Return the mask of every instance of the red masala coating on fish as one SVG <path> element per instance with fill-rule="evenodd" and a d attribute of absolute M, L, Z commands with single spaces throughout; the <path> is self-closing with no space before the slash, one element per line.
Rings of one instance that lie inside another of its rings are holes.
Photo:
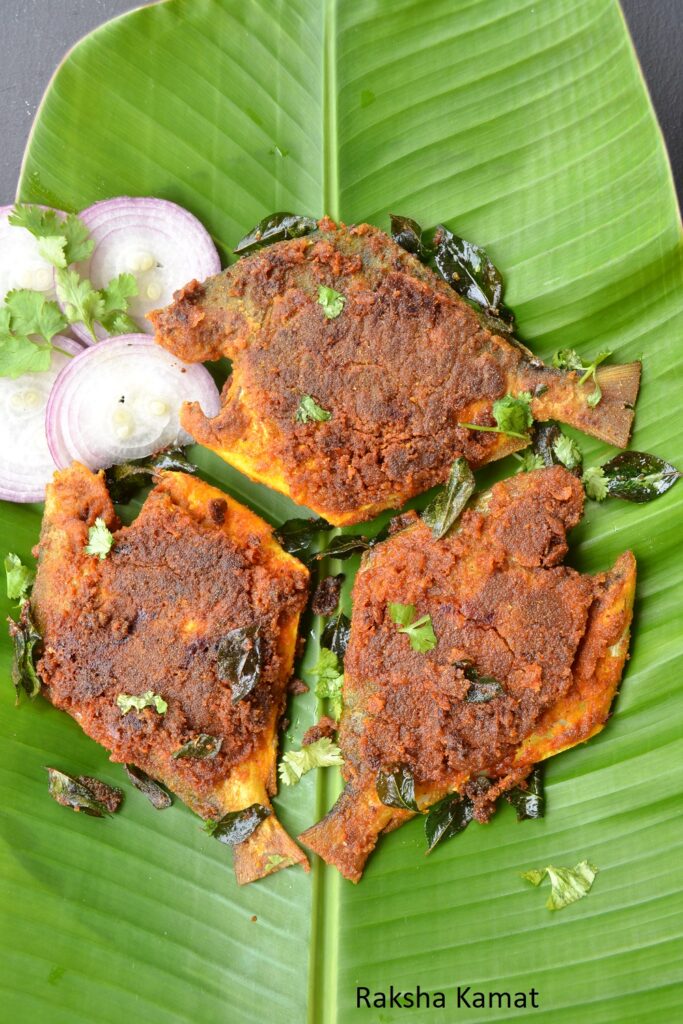
<path fill-rule="evenodd" d="M 40 540 L 41 559 L 32 605 L 44 638 L 44 652 L 37 666 L 51 702 L 74 716 L 88 734 L 110 750 L 114 761 L 131 762 L 157 776 L 164 765 L 200 800 L 208 795 L 234 766 L 248 759 L 283 706 L 288 675 L 278 638 L 283 621 L 306 606 L 307 572 L 291 559 L 281 562 L 256 529 L 239 541 L 229 533 L 231 510 L 219 496 L 205 502 L 205 493 L 219 495 L 213 488 L 180 474 L 168 474 L 150 494 L 132 526 L 119 526 L 102 480 L 78 466 L 59 475 L 52 486 L 51 511 Z M 263 648 L 263 669 L 258 685 L 246 698 L 232 704 L 230 682 L 220 676 L 217 655 L 219 643 L 231 629 L 259 623 Z M 212 759 L 171 759 L 172 753 L 202 732 L 223 740 L 219 754 Z M 102 516 L 113 531 L 113 548 L 102 561 L 83 552 L 94 516 Z M 120 693 L 139 695 L 149 690 L 161 696 L 169 707 L 163 715 L 151 707 L 123 714 L 115 701 Z"/>
<path fill-rule="evenodd" d="M 595 594 L 595 580 L 559 564 L 567 551 L 565 532 L 579 521 L 583 506 L 582 485 L 561 467 L 512 478 L 494 487 L 486 513 L 472 509 L 464 513 L 460 529 L 437 542 L 420 520 L 375 549 L 366 560 L 354 586 L 352 630 L 345 658 L 344 713 L 340 738 L 347 778 L 399 765 L 409 766 L 418 784 L 431 785 L 460 773 L 493 772 L 510 760 L 521 740 L 530 734 L 542 713 L 571 687 L 573 665 Z M 415 605 L 415 618 L 430 614 L 438 645 L 430 652 L 413 651 L 408 635 L 400 634 L 387 609 L 390 602 Z M 479 674 L 491 677 L 503 685 L 505 693 L 481 704 L 467 701 L 472 685 L 456 662 L 470 661 Z"/>
<path fill-rule="evenodd" d="M 175 296 L 174 304 L 150 315 L 160 344 L 190 362 L 227 356 L 233 360 L 233 377 L 225 387 L 220 415 L 208 421 L 197 404 L 185 408 L 182 423 L 193 436 L 257 479 L 276 487 L 337 523 L 370 518 L 380 508 L 400 505 L 408 498 L 446 479 L 455 456 L 463 454 L 474 468 L 519 447 L 519 439 L 468 430 L 461 421 L 493 425 L 492 403 L 509 392 L 532 391 L 538 418 L 560 414 L 587 429 L 617 415 L 607 395 L 600 411 L 588 408 L 577 377 L 530 362 L 522 350 L 483 326 L 478 314 L 444 282 L 377 229 L 365 224 L 348 228 L 323 219 L 317 234 L 267 247 L 202 284 L 193 282 Z M 328 421 L 301 423 L 295 418 L 301 397 L 307 395 L 332 416 Z M 341 315 L 328 320 L 317 296 L 321 284 L 338 292 L 346 299 Z M 632 414 L 619 402 L 620 437 L 627 436 Z"/>

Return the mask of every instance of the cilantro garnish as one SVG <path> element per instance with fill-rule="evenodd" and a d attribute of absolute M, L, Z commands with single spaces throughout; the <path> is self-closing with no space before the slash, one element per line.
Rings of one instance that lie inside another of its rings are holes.
<path fill-rule="evenodd" d="M 574 470 L 581 466 L 583 457 L 581 450 L 576 441 L 562 433 L 554 442 L 552 448 L 557 460 L 569 470 Z"/>
<path fill-rule="evenodd" d="M 596 407 L 602 397 L 602 392 L 597 380 L 597 367 L 612 354 L 611 350 L 600 352 L 592 363 L 585 365 L 577 352 L 572 349 L 564 349 L 556 352 L 552 359 L 552 365 L 557 368 L 578 372 L 582 375 L 579 381 L 580 386 L 587 382 L 590 377 L 594 381 L 594 390 L 586 398 L 587 404 L 591 407 Z"/>
<path fill-rule="evenodd" d="M 325 767 L 343 764 L 343 758 L 339 747 L 328 738 L 324 737 L 298 751 L 289 751 L 285 753 L 279 767 L 280 779 L 284 785 L 294 785 L 307 773 L 311 770 L 318 767 Z"/>
<path fill-rule="evenodd" d="M 594 501 L 601 502 L 607 498 L 608 494 L 608 484 L 604 470 L 601 466 L 593 466 L 586 469 L 583 474 L 582 481 L 587 496 Z"/>
<path fill-rule="evenodd" d="M 534 421 L 531 406 L 532 395 L 528 392 L 523 392 L 518 395 L 507 394 L 502 398 L 493 403 L 492 412 L 497 425 L 495 427 L 473 423 L 458 423 L 459 426 L 478 431 L 506 434 L 527 441 L 529 440 L 529 430 Z"/>
<path fill-rule="evenodd" d="M 152 707 L 156 710 L 158 714 L 164 714 L 167 710 L 167 702 L 159 695 L 148 689 L 144 694 L 137 695 L 133 695 L 122 693 L 117 696 L 116 702 L 122 713 L 124 715 L 133 710 L 142 710 L 147 707 Z"/>
<path fill-rule="evenodd" d="M 333 319 L 339 316 L 343 310 L 346 300 L 344 296 L 333 289 L 323 285 L 319 285 L 318 290 L 318 303 L 322 306 L 324 314 L 327 319 Z"/>
<path fill-rule="evenodd" d="M 311 674 L 317 676 L 315 691 L 317 697 L 321 699 L 328 699 L 330 703 L 330 711 L 335 720 L 339 720 L 342 710 L 342 690 L 344 677 L 338 656 L 331 650 L 325 647 L 321 647 L 318 662 L 311 670 Z"/>
<path fill-rule="evenodd" d="M 32 585 L 35 577 L 35 571 L 22 563 L 20 557 L 13 553 L 9 553 L 4 560 L 4 565 L 6 576 L 6 583 L 7 597 L 11 600 L 23 601 L 27 598 L 28 592 Z"/>
<path fill-rule="evenodd" d="M 296 422 L 303 423 L 307 423 L 312 421 L 321 422 L 330 420 L 332 414 L 318 405 L 310 395 L 303 395 L 300 400 L 295 416 Z"/>
<path fill-rule="evenodd" d="M 16 205 L 8 217 L 9 225 L 26 228 L 37 240 L 39 252 L 43 259 L 59 268 L 65 268 L 70 264 L 82 261 L 90 257 L 94 244 L 88 237 L 88 227 L 73 213 L 60 220 L 55 211 L 31 205 Z"/>
<path fill-rule="evenodd" d="M 539 469 L 544 468 L 545 464 L 542 456 L 531 449 L 528 449 L 521 454 L 513 453 L 520 463 L 517 472 L 530 472 Z"/>
<path fill-rule="evenodd" d="M 423 653 L 433 649 L 438 642 L 434 632 L 430 615 L 426 614 L 415 620 L 415 606 L 411 604 L 407 605 L 392 602 L 388 604 L 390 619 L 399 626 L 398 633 L 405 633 L 408 637 L 413 650 Z"/>
<path fill-rule="evenodd" d="M 546 903 L 547 910 L 559 910 L 586 896 L 590 890 L 597 873 L 598 869 L 585 859 L 573 868 L 549 866 L 522 873 L 521 877 L 537 887 L 547 877 L 551 885 L 551 892 Z"/>
<path fill-rule="evenodd" d="M 88 543 L 84 549 L 87 554 L 97 556 L 101 561 L 105 558 L 111 549 L 113 542 L 113 536 L 107 527 L 105 521 L 99 516 L 88 530 Z"/>

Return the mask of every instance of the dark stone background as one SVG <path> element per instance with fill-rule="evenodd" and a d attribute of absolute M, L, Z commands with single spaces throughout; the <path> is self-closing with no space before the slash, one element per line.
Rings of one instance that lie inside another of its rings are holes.
<path fill-rule="evenodd" d="M 14 197 L 22 154 L 36 108 L 55 68 L 68 49 L 81 37 L 103 22 L 144 3 L 134 0 L 10 0 L 4 3 L 2 32 L 0 38 L 0 114 L 3 139 L 0 155 L 0 205 L 10 202 Z M 683 69 L 683 0 L 621 0 L 668 147 L 674 171 L 679 197 L 683 196 L 683 108 L 681 104 Z"/>

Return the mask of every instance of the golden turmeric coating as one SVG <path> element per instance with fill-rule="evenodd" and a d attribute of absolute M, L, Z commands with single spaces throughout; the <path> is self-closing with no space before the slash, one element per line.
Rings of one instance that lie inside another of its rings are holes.
<path fill-rule="evenodd" d="M 400 824 L 412 814 L 383 804 L 376 793 L 377 773 L 401 766 L 412 772 L 421 809 L 456 790 L 471 797 L 478 820 L 488 819 L 498 795 L 525 779 L 534 763 L 590 737 L 603 727 L 626 660 L 635 580 L 635 559 L 627 551 L 608 572 L 588 577 L 560 564 L 567 552 L 566 531 L 578 523 L 584 509 L 581 482 L 558 466 L 512 477 L 494 486 L 464 513 L 458 528 L 438 542 L 419 518 L 367 554 L 354 584 L 352 628 L 344 665 L 344 708 L 340 729 L 346 787 L 330 814 L 299 838 L 349 878 L 357 882 L 380 833 Z M 432 651 L 417 651 L 391 618 L 390 603 L 413 604 L 416 618 L 429 615 L 437 642 Z M 472 670 L 500 684 L 486 701 L 471 703 Z M 488 777 L 488 787 L 480 786 L 481 775 Z"/>
<path fill-rule="evenodd" d="M 621 447 L 627 444 L 640 377 L 640 363 L 599 368 L 603 398 L 594 409 L 586 402 L 594 384 L 579 385 L 579 375 L 550 368 L 489 328 L 485 321 L 441 279 L 379 230 L 366 224 L 348 228 L 325 219 L 313 235 L 273 245 L 248 257 L 203 284 L 191 281 L 168 308 L 150 313 L 158 343 L 189 362 L 230 357 L 233 372 L 223 392 L 221 413 L 208 420 L 196 403 L 185 406 L 180 420 L 191 435 L 248 476 L 288 495 L 338 526 L 365 520 L 445 480 L 456 456 L 463 455 L 474 469 L 525 445 L 516 437 L 466 429 L 461 422 L 493 426 L 492 404 L 506 394 L 532 393 L 532 413 L 537 420 L 556 418 Z M 345 300 L 340 314 L 328 319 L 319 299 L 319 286 L 335 289 Z M 301 401 L 311 398 L 327 418 L 301 421 Z"/>
<path fill-rule="evenodd" d="M 210 485 L 184 473 L 162 473 L 132 526 L 120 526 L 101 473 L 96 475 L 75 462 L 49 484 L 39 547 L 39 567 L 32 598 L 33 613 L 43 636 L 43 652 L 37 666 L 48 699 L 76 719 L 87 734 L 111 751 L 112 760 L 133 764 L 166 784 L 202 817 L 215 819 L 258 802 L 272 811 L 269 798 L 276 790 L 277 729 L 292 668 L 299 617 L 307 598 L 309 572 L 274 541 L 271 528 L 253 513 Z M 239 882 L 251 881 L 272 870 L 267 859 L 274 854 L 284 858 L 277 866 L 308 862 L 271 813 L 246 841 L 235 847 L 235 869 Z M 219 666 L 219 651 L 230 630 L 257 625 L 261 651 L 261 674 L 251 692 L 233 703 L 233 685 Z M 89 529 L 100 516 L 115 538 L 110 552 L 101 560 L 85 551 Z M 220 742 L 220 750 L 212 758 L 172 757 L 182 746 L 203 733 Z M 164 714 L 151 707 L 124 712 L 116 701 L 120 694 L 141 695 L 150 690 L 168 704 Z"/>

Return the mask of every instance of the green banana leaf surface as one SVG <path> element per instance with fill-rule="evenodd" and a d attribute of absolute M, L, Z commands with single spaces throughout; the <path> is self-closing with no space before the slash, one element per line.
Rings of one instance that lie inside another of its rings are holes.
<path fill-rule="evenodd" d="M 573 533 L 570 562 L 584 572 L 604 569 L 629 546 L 640 568 L 632 652 L 613 716 L 602 734 L 547 765 L 548 817 L 520 824 L 506 804 L 487 827 L 475 824 L 425 858 L 422 822 L 416 820 L 383 839 L 358 887 L 315 859 L 310 876 L 291 868 L 241 890 L 234 881 L 229 851 L 201 831 L 199 820 L 180 804 L 158 813 L 74 722 L 41 699 L 15 707 L 9 675 L 10 647 L 3 634 L 0 697 L 0 983 L 5 1019 L 62 1024 L 253 1024 L 374 1024 L 514 1020 L 554 1024 L 671 1022 L 680 1008 L 682 867 L 680 813 L 682 735 L 680 543 L 683 484 L 651 504 L 589 503 L 584 521 Z M 616 0 L 169 0 L 109 22 L 74 48 L 56 73 L 35 121 L 17 197 L 76 210 L 109 195 L 155 195 L 187 206 L 208 226 L 226 260 L 240 236 L 265 215 L 281 209 L 389 226 L 389 212 L 411 216 L 427 227 L 442 222 L 485 247 L 504 274 L 521 336 L 542 358 L 565 346 L 590 356 L 607 347 L 621 363 L 643 356 L 643 379 L 632 446 L 683 465 L 683 358 L 680 223 L 666 152 Z M 107 821 L 68 812 L 48 798 L 44 765 L 97 776 L 126 790 L 123 811 Z M 600 870 L 589 897 L 553 914 L 519 873 L 548 864 L 573 865 L 588 857 Z M 276 799 L 277 813 L 294 836 L 328 810 L 340 785 L 337 769 L 315 771 Z M 295 506 L 196 448 L 191 452 L 205 476 L 276 523 L 292 515 Z M 3 504 L 0 508 L 1 547 L 27 558 L 38 535 L 42 507 Z M 444 991 L 447 1009 L 356 1008 L 356 986 L 385 990 Z M 457 986 L 486 991 L 539 991 L 539 1009 L 457 1007 Z M 294 698 L 284 745 L 296 745 L 317 714 L 314 694 Z M 315 662 L 320 623 L 310 619 L 302 675 Z M 581 437 L 587 465 L 614 454 L 596 441 Z M 477 477 L 481 485 L 515 470 L 511 459 Z"/>

